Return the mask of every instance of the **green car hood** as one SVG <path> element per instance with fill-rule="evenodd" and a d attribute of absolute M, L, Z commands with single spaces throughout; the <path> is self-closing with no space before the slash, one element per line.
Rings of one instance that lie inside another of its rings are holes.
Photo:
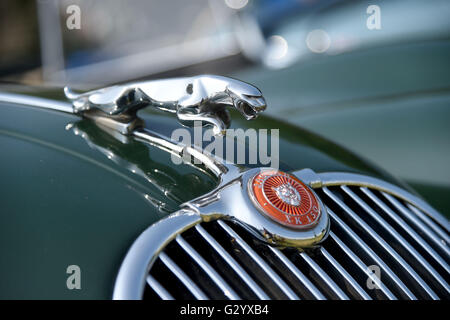
<path fill-rule="evenodd" d="M 173 164 L 167 151 L 124 136 L 113 136 L 103 131 L 92 122 L 74 115 L 28 106 L 0 103 L 0 143 L 2 150 L 0 172 L 1 179 L 0 230 L 2 259 L 0 259 L 0 299 L 110 299 L 119 267 L 128 249 L 141 232 L 150 225 L 178 209 L 180 204 L 203 194 L 217 186 L 217 179 L 207 171 L 186 164 L 178 165 Z M 234 113 L 232 126 L 236 128 L 279 129 L 280 169 L 287 171 L 303 168 L 310 168 L 318 172 L 333 171 L 355 172 L 378 177 L 396 184 L 401 184 L 383 171 L 341 147 L 308 131 L 263 115 L 255 121 L 248 122 Z M 148 128 L 170 137 L 172 131 L 179 127 L 177 120 L 162 113 L 141 112 Z M 68 290 L 66 268 L 71 265 L 78 265 L 81 270 L 81 290 Z"/>

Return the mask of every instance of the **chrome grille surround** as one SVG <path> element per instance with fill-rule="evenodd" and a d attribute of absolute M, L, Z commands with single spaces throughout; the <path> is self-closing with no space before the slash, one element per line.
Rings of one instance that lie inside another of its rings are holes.
<path fill-rule="evenodd" d="M 310 169 L 293 173 L 313 187 L 326 206 L 331 219 L 331 230 L 328 238 L 318 247 L 303 251 L 291 248 L 281 249 L 259 242 L 236 221 L 220 219 L 206 222 L 198 214 L 188 210 L 182 210 L 149 227 L 134 243 L 121 266 L 114 291 L 114 299 L 137 299 L 158 297 L 162 299 L 183 298 L 206 299 L 210 298 L 253 299 L 448 299 L 450 295 L 449 277 L 450 278 L 449 222 L 421 199 L 398 187 L 376 178 L 350 173 L 326 173 L 310 175 Z M 366 284 L 369 279 L 376 280 L 368 266 L 378 266 L 381 271 L 381 281 L 378 289 L 369 289 Z"/>

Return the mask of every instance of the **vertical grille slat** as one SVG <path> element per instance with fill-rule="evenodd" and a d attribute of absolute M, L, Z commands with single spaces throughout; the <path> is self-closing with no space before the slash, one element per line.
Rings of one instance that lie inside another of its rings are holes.
<path fill-rule="evenodd" d="M 309 257 L 309 255 L 304 252 L 300 252 L 302 253 L 299 253 L 300 257 L 309 265 L 332 291 L 337 297 L 343 300 L 349 300 L 349 298 L 341 289 L 315 261 Z"/>
<path fill-rule="evenodd" d="M 346 186 L 341 186 L 341 189 L 348 195 L 367 213 L 377 222 L 381 229 L 387 233 L 399 243 L 402 249 L 397 251 L 404 250 L 408 252 L 406 254 L 411 256 L 411 260 L 416 259 L 410 263 L 413 264 L 419 263 L 424 269 L 428 271 L 430 275 L 434 277 L 445 288 L 448 286 L 444 280 L 438 274 L 434 268 L 425 260 L 423 256 L 419 254 L 409 242 L 403 237 L 386 221 L 373 209 L 364 201 Z M 425 289 L 432 298 L 437 299 L 438 297 L 436 293 L 428 286 Z M 421 276 L 421 280 L 424 284 L 425 282 Z M 414 268 L 411 266 L 412 270 Z"/>
<path fill-rule="evenodd" d="M 450 242 L 450 238 L 448 233 L 441 228 L 420 210 L 409 204 L 407 204 L 408 208 L 411 210 L 430 226 L 440 237 L 444 240 L 446 245 L 447 253 L 450 253 L 450 249 L 448 246 Z"/>
<path fill-rule="evenodd" d="M 329 252 L 323 247 L 320 248 L 322 254 L 330 263 L 345 279 L 360 296 L 362 299 L 367 300 L 372 300 L 372 299 L 368 293 L 363 289 L 361 287 L 351 275 L 343 268 L 341 264 L 339 264 Z"/>
<path fill-rule="evenodd" d="M 372 277 L 372 273 L 369 271 L 369 267 L 361 261 L 361 260 L 350 248 L 345 245 L 343 241 L 332 232 L 330 232 L 330 236 L 337 244 L 349 257 L 357 266 L 360 270 L 362 272 L 366 275 L 368 279 Z M 380 278 L 380 289 L 388 299 L 393 300 L 397 300 L 396 296 L 391 292 L 383 282 Z"/>
<path fill-rule="evenodd" d="M 236 300 L 241 299 L 236 293 L 227 283 L 208 263 L 202 256 L 183 239 L 181 235 L 178 235 L 175 239 L 176 241 L 181 247 L 204 271 L 222 291 L 228 298 Z"/>
<path fill-rule="evenodd" d="M 433 242 L 442 250 L 448 255 L 450 255 L 450 250 L 447 245 L 448 241 L 444 231 L 441 229 L 431 221 L 426 225 L 422 224 L 417 216 L 423 213 L 411 206 L 406 207 L 402 204 L 396 199 L 390 195 L 382 192 L 383 195 L 397 210 L 414 225 L 420 230 Z M 433 225 L 435 225 L 433 230 L 429 228 Z M 442 242 L 443 238 L 446 243 L 445 244 Z M 416 210 L 414 213 L 409 210 Z M 426 218 L 422 216 L 422 220 L 425 221 L 423 218 Z"/>
<path fill-rule="evenodd" d="M 174 300 L 174 297 L 158 282 L 155 278 L 150 275 L 148 275 L 146 279 L 147 284 L 154 290 L 161 299 L 166 300 Z"/>
<path fill-rule="evenodd" d="M 434 292 L 427 284 L 406 261 L 375 231 L 363 220 L 348 206 L 341 200 L 331 191 L 325 186 L 323 189 L 326 195 L 336 203 L 342 209 L 344 213 L 364 230 L 365 230 L 370 237 L 387 253 L 396 261 L 398 265 L 402 267 L 411 278 L 411 284 L 415 285 L 416 284 L 423 289 L 424 293 L 426 293 L 430 298 L 434 299 L 438 299 L 438 297 Z"/>
<path fill-rule="evenodd" d="M 369 189 L 365 188 L 360 188 L 363 192 L 399 225 L 414 239 L 416 243 L 420 246 L 432 257 L 446 270 L 450 270 L 448 264 L 444 261 L 442 257 L 437 254 L 437 252 L 432 249 L 423 238 L 419 235 L 410 227 L 395 213 L 387 206 L 373 193 Z M 401 242 L 405 247 L 412 255 L 416 259 L 421 263 L 425 270 L 429 271 L 430 275 L 435 278 L 444 289 L 445 290 L 450 293 L 450 288 L 448 284 L 432 266 L 426 261 L 424 257 L 417 252 L 405 239 L 396 233 L 396 232 L 388 223 L 384 222 L 383 227 L 389 230 L 394 236 L 396 235 L 400 238 Z M 404 241 L 407 244 L 403 244 Z"/>
<path fill-rule="evenodd" d="M 289 299 L 293 300 L 300 299 L 294 292 L 278 275 L 250 246 L 230 227 L 224 222 L 218 219 L 218 224 L 232 237 L 236 240 L 236 241 L 245 251 L 265 272 L 277 285 L 286 295 Z"/>
<path fill-rule="evenodd" d="M 200 225 L 196 225 L 195 227 L 198 232 L 225 261 L 239 276 L 251 289 L 256 295 L 259 299 L 266 300 L 270 298 L 237 262 L 204 228 Z"/>
<path fill-rule="evenodd" d="M 415 296 L 403 282 L 379 256 L 346 224 L 329 208 L 327 209 L 334 222 L 336 222 L 344 231 L 364 253 L 368 255 L 377 265 L 381 267 L 386 274 L 395 284 L 397 288 L 401 290 L 402 294 L 407 296 L 410 299 L 414 300 L 418 299 Z"/>
<path fill-rule="evenodd" d="M 309 291 L 316 299 L 321 300 L 325 300 L 326 298 L 312 282 L 293 264 L 279 249 L 271 247 L 268 248 L 282 261 L 282 262 L 295 276 Z"/>
<path fill-rule="evenodd" d="M 208 298 L 198 286 L 184 273 L 178 265 L 163 252 L 159 253 L 159 258 L 163 263 L 181 282 L 197 300 L 208 300 Z"/>

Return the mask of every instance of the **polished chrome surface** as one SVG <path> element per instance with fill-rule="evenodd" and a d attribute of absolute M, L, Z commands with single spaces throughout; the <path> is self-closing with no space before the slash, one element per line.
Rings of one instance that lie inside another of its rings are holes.
<path fill-rule="evenodd" d="M 238 244 L 253 260 L 256 264 L 264 270 L 264 271 L 274 282 L 283 292 L 291 300 L 299 298 L 294 292 L 277 274 L 246 242 L 236 232 L 222 221 L 218 220 L 218 224 L 235 240 Z"/>
<path fill-rule="evenodd" d="M 353 237 L 352 243 L 357 243 L 371 258 L 396 285 L 396 291 L 402 296 L 406 293 L 408 298 L 415 298 L 437 299 L 450 296 L 450 287 L 448 283 L 450 271 L 448 262 L 450 258 L 447 237 L 448 221 L 422 200 L 402 189 L 381 180 L 356 174 L 344 173 L 322 173 L 313 178 L 315 184 L 323 193 L 322 199 L 328 208 L 333 225 L 339 226 L 348 236 Z M 332 233 L 331 238 L 336 241 L 336 235 Z M 343 241 L 338 241 L 341 246 Z"/>
<path fill-rule="evenodd" d="M 218 157 L 205 151 L 194 145 L 187 145 L 170 139 L 170 138 L 143 127 L 143 121 L 139 118 L 133 112 L 115 115 L 108 115 L 105 113 L 95 108 L 89 112 L 75 113 L 93 121 L 103 130 L 117 139 L 125 143 L 128 138 L 127 135 L 131 135 L 136 139 L 151 144 L 181 157 L 184 155 L 190 155 L 195 159 L 193 163 L 199 162 L 219 178 L 219 185 L 224 185 L 237 176 L 243 170 L 239 166 L 229 163 Z M 73 114 L 75 111 L 73 106 L 69 103 L 20 94 L 8 93 L 0 92 L 0 102 L 4 102 L 33 107 L 53 110 Z M 232 95 L 231 101 L 238 104 L 248 112 L 250 112 L 242 103 L 239 99 L 240 95 L 245 102 L 248 97 L 248 103 L 252 102 L 252 97 L 261 102 L 262 97 L 251 96 L 250 94 L 261 94 L 259 90 L 248 84 L 233 79 L 215 76 L 205 76 L 208 77 L 229 80 L 231 84 L 227 94 Z M 77 98 L 83 100 L 86 94 L 75 94 L 69 90 L 68 94 L 73 99 Z M 256 108 L 255 118 L 259 112 L 263 111 L 266 107 Z M 231 93 L 230 89 L 237 90 L 243 89 L 241 93 Z M 73 129 L 73 123 L 69 123 L 67 129 Z M 80 128 L 75 128 L 74 133 L 77 134 L 76 131 Z M 252 119 L 253 118 L 250 114 L 247 118 Z M 87 140 L 89 144 L 89 138 Z"/>
<path fill-rule="evenodd" d="M 329 197 L 344 210 L 346 215 L 347 215 L 358 224 L 361 228 L 365 230 L 369 237 L 373 239 L 401 266 L 434 300 L 437 296 L 433 291 L 422 278 L 418 274 L 411 265 L 407 263 L 403 257 L 382 237 L 372 228 L 357 214 L 339 198 L 332 192 L 328 188 L 324 187 L 323 189 L 326 195 Z"/>
<path fill-rule="evenodd" d="M 438 242 L 442 245 L 440 246 L 444 248 L 449 255 L 450 253 L 449 248 L 450 242 L 450 238 L 448 232 L 450 227 L 449 224 L 445 225 L 446 224 L 443 225 L 446 230 L 445 232 L 440 226 L 440 223 L 439 225 L 434 222 L 428 217 L 426 213 L 409 204 L 407 204 L 407 207 L 423 221 L 421 222 L 425 222 L 427 226 L 431 227 L 437 235 L 441 238 Z M 414 215 L 405 214 L 405 216 L 412 218 Z M 435 219 L 440 218 L 433 215 L 431 216 Z M 426 226 L 420 226 L 425 230 Z M 418 222 L 416 220 L 414 223 Z M 403 210 L 400 211 L 404 212 Z M 436 237 L 433 238 L 436 239 Z"/>
<path fill-rule="evenodd" d="M 384 197 L 398 209 L 411 223 L 417 227 L 422 229 L 422 232 L 426 234 L 435 244 L 445 251 L 450 256 L 450 250 L 448 246 L 449 242 L 448 234 L 445 233 L 437 224 L 432 222 L 426 215 L 416 208 L 408 204 L 409 205 L 403 206 L 400 202 L 390 195 L 385 193 L 382 193 Z"/>
<path fill-rule="evenodd" d="M 326 298 L 325 297 L 315 285 L 296 267 L 294 263 L 287 258 L 282 252 L 280 249 L 272 247 L 273 246 L 268 246 L 268 247 L 289 270 L 311 293 L 317 300 L 325 300 Z"/>
<path fill-rule="evenodd" d="M 447 233 L 450 232 L 450 222 L 443 216 L 422 199 L 397 186 L 377 178 L 353 173 L 335 172 L 316 173 L 310 169 L 301 169 L 292 173 L 303 181 L 309 183 L 314 188 L 318 188 L 322 186 L 341 186 L 341 185 L 365 187 L 387 193 L 400 199 L 418 208 L 424 213 L 427 219 L 430 218 L 436 222 L 430 221 L 426 222 L 433 228 L 444 229 Z M 448 235 L 443 236 L 443 239 L 448 239 Z"/>
<path fill-rule="evenodd" d="M 200 222 L 201 218 L 195 213 L 184 211 L 180 211 L 156 223 L 144 231 L 134 243 L 127 255 L 121 266 L 116 280 L 113 298 L 118 300 L 125 299 L 141 299 L 145 285 L 148 269 L 153 263 L 162 249 L 179 234 Z"/>
<path fill-rule="evenodd" d="M 194 145 L 185 145 L 179 142 L 175 142 L 164 136 L 145 128 L 139 128 L 133 131 L 133 136 L 139 140 L 156 146 L 182 158 L 185 155 L 189 155 L 196 159 L 214 174 L 220 180 L 220 184 L 224 184 L 237 175 L 240 170 L 237 166 L 225 163 L 223 160 L 213 155 L 209 155 Z"/>
<path fill-rule="evenodd" d="M 279 187 L 275 188 L 275 191 L 278 197 L 284 202 L 294 206 L 298 206 L 299 205 L 301 201 L 301 197 L 297 190 L 294 188 L 289 184 L 284 184 Z"/>
<path fill-rule="evenodd" d="M 396 230 L 370 207 L 346 187 L 342 187 L 343 189 L 360 203 L 370 215 L 371 215 L 407 250 L 422 266 L 424 268 L 430 271 L 433 277 L 450 293 L 450 286 L 442 277 L 431 265 L 408 241 L 395 231 Z M 385 204 L 377 198 L 375 194 L 366 188 L 359 188 L 398 224 L 403 227 L 419 246 L 423 247 L 441 266 L 447 270 L 450 270 L 449 266 L 423 238 L 408 225 L 393 211 Z"/>
<path fill-rule="evenodd" d="M 236 293 L 226 282 L 208 263 L 193 247 L 188 244 L 188 242 L 183 239 L 181 235 L 178 235 L 175 239 L 176 241 L 184 251 L 188 253 L 188 254 L 205 272 L 213 281 L 223 292 L 226 297 L 230 299 L 241 299 Z"/>
<path fill-rule="evenodd" d="M 158 295 L 161 299 L 166 300 L 174 300 L 174 299 L 162 285 L 155 279 L 152 276 L 148 275 L 146 279 L 147 279 L 147 283 L 150 287 L 154 288 L 153 289 Z"/>
<path fill-rule="evenodd" d="M 367 300 L 372 300 L 370 296 L 358 283 L 345 269 L 324 247 L 320 248 L 322 254 L 331 264 L 336 270 L 338 273 L 342 275 L 345 279 L 359 295 L 362 299 Z"/>
<path fill-rule="evenodd" d="M 190 155 L 196 160 L 192 163 L 200 163 L 218 177 L 220 185 L 224 185 L 237 176 L 242 170 L 239 166 L 226 162 L 222 159 L 201 149 L 194 145 L 187 145 L 170 139 L 170 138 L 143 127 L 143 121 L 134 114 L 122 114 L 111 116 L 104 116 L 108 114 L 94 108 L 91 112 L 74 113 L 93 121 L 98 124 L 100 128 L 117 139 L 125 143 L 130 135 L 139 140 L 156 146 L 181 157 L 184 155 Z M 53 110 L 73 114 L 75 111 L 73 106 L 69 103 L 20 94 L 8 93 L 0 92 L 0 102 L 4 102 L 33 107 Z M 242 84 L 241 90 L 247 88 L 251 94 L 260 91 L 246 83 L 237 80 L 220 77 L 216 77 L 230 80 L 234 84 L 231 88 L 239 89 L 239 83 Z M 73 93 L 69 93 L 72 98 L 78 96 L 79 100 L 83 94 L 79 95 Z M 73 123 L 69 123 L 67 129 L 74 129 Z M 234 102 L 239 103 L 239 98 L 234 97 Z M 75 127 L 74 131 L 75 135 L 80 129 Z M 89 136 L 86 141 L 89 143 Z M 209 76 L 213 78 L 217 76 Z M 82 132 L 80 135 L 86 134 Z M 258 111 L 263 111 L 264 108 Z"/>
<path fill-rule="evenodd" d="M 360 175 L 341 173 L 314 173 L 310 168 L 293 173 L 314 188 L 322 200 L 331 220 L 330 236 L 316 247 L 300 249 L 292 247 L 277 247 L 240 219 L 240 215 L 222 214 L 222 202 L 236 202 L 236 206 L 228 210 L 247 211 L 246 204 L 236 196 L 241 186 L 247 183 L 241 174 L 237 180 L 227 178 L 225 193 L 211 193 L 186 205 L 184 212 L 175 214 L 167 220 L 178 219 L 185 215 L 190 217 L 185 226 L 177 225 L 174 232 L 164 233 L 160 231 L 163 222 L 153 225 L 138 239 L 129 252 L 129 256 L 145 255 L 139 259 L 148 263 L 144 266 L 133 270 L 141 270 L 140 283 L 126 283 L 128 292 L 137 291 L 131 298 L 142 298 L 143 284 L 148 283 L 147 290 L 163 300 L 180 293 L 174 287 L 168 287 L 152 267 L 162 253 L 168 252 L 173 255 L 177 252 L 168 244 L 173 243 L 204 271 L 204 275 L 191 279 L 198 287 L 204 286 L 207 278 L 211 279 L 218 293 L 228 298 L 233 298 L 227 288 L 231 288 L 240 298 L 250 295 L 260 299 L 373 299 L 448 299 L 450 290 L 447 282 L 450 275 L 448 247 L 442 233 L 448 236 L 445 225 L 441 225 L 435 217 L 436 212 L 422 200 L 402 189 L 380 180 Z M 232 269 L 239 281 L 233 280 L 224 271 L 217 277 L 220 268 L 209 274 L 212 262 L 207 259 L 219 259 L 215 262 Z M 375 265 L 382 271 L 377 290 L 366 287 L 366 280 L 377 280 L 369 267 Z M 163 238 L 152 250 L 142 251 L 142 244 L 151 241 L 155 234 Z M 198 208 L 207 208 L 215 214 L 205 214 Z M 152 285 L 146 278 L 150 273 L 154 280 Z M 213 252 L 213 256 L 206 255 L 206 246 Z M 124 264 L 134 264 L 127 255 Z M 121 272 L 129 273 L 128 267 L 122 266 Z M 209 298 L 218 298 L 213 293 L 205 294 Z M 117 294 L 118 298 L 128 298 L 127 294 Z M 116 284 L 115 293 L 121 290 L 121 286 Z"/>
<path fill-rule="evenodd" d="M 64 90 L 67 98 L 73 102 L 73 112 L 87 114 L 96 110 L 101 111 L 95 116 L 120 120 L 124 118 L 126 123 L 132 123 L 136 116 L 136 111 L 145 107 L 150 107 L 176 114 L 179 121 L 185 125 L 192 125 L 196 121 L 203 121 L 207 124 L 212 125 L 215 134 L 223 134 L 230 123 L 230 117 L 226 107 L 232 106 L 237 110 L 248 120 L 256 118 L 258 114 L 266 109 L 266 103 L 261 93 L 256 87 L 241 81 L 220 76 L 208 75 L 199 76 L 145 81 L 113 86 L 78 94 L 66 87 Z"/>
<path fill-rule="evenodd" d="M 206 300 L 208 299 L 204 292 L 197 286 L 193 280 L 189 278 L 183 270 L 169 257 L 163 252 L 159 254 L 159 258 L 168 268 L 182 283 L 193 295 L 196 299 L 201 300 Z"/>
<path fill-rule="evenodd" d="M 332 220 L 336 225 L 343 229 L 346 234 L 350 239 L 351 244 L 356 244 L 358 248 L 358 255 L 355 253 L 336 236 L 331 232 L 332 239 L 342 248 L 344 253 L 349 256 L 356 265 L 366 274 L 368 278 L 371 277 L 368 266 L 363 263 L 359 256 L 364 255 L 372 262 L 377 265 L 380 266 L 385 274 L 396 288 L 400 291 L 403 297 L 415 300 L 416 298 L 414 294 L 409 289 L 387 264 L 371 249 L 369 245 L 362 240 L 356 233 L 335 214 L 332 210 L 328 208 L 329 213 Z M 395 299 L 395 296 L 381 282 L 381 290 L 391 299 Z"/>
<path fill-rule="evenodd" d="M 20 94 L 8 93 L 4 92 L 0 92 L 0 102 L 3 102 L 28 106 L 40 108 L 47 109 L 68 113 L 73 113 L 73 109 L 71 105 L 67 103 L 55 100 L 48 99 L 37 97 Z"/>
<path fill-rule="evenodd" d="M 313 259 L 311 259 L 309 255 L 304 252 L 298 253 L 314 271 L 323 281 L 339 299 L 344 300 L 348 300 L 349 298 L 330 277 Z"/>
<path fill-rule="evenodd" d="M 268 296 L 260 287 L 241 266 L 220 244 L 220 243 L 213 238 L 199 223 L 195 227 L 199 233 L 214 249 L 230 266 L 256 295 L 259 299 L 264 300 L 270 299 Z"/>
<path fill-rule="evenodd" d="M 254 177 L 266 170 L 271 171 L 275 169 L 269 168 L 255 168 L 239 173 L 225 184 L 219 185 L 216 189 L 209 193 L 185 204 L 185 207 L 192 209 L 202 216 L 204 221 L 208 221 L 219 217 L 229 219 L 233 219 L 239 222 L 258 238 L 263 241 L 279 246 L 306 247 L 312 247 L 325 240 L 329 229 L 329 217 L 320 199 L 316 197 L 318 201 L 320 216 L 314 226 L 300 231 L 295 229 L 286 227 L 262 214 L 256 205 L 252 193 L 248 189 Z"/>
<path fill-rule="evenodd" d="M 368 279 L 372 278 L 373 274 L 369 270 L 368 266 L 364 264 L 358 256 L 349 248 L 332 232 L 330 232 L 330 237 L 336 242 L 338 246 L 342 248 L 342 249 L 356 265 L 359 268 L 361 272 L 365 273 Z M 390 290 L 385 286 L 381 280 L 379 286 L 380 290 L 384 293 L 387 298 L 391 300 L 396 300 L 396 298 Z M 357 289 L 358 293 L 366 299 L 367 293 L 361 289 Z M 320 249 L 324 252 L 327 251 L 323 248 Z M 413 298 L 412 293 L 410 298 Z M 326 254 L 327 258 L 329 254 Z M 352 284 L 354 287 L 353 281 Z"/>
<path fill-rule="evenodd" d="M 382 270 L 383 278 L 375 298 L 395 299 L 448 298 L 450 291 L 448 283 L 450 254 L 449 241 L 450 223 L 423 200 L 399 187 L 376 178 L 355 174 L 335 172 L 318 174 L 308 168 L 292 173 L 320 194 L 327 217 L 319 228 L 310 234 L 290 230 L 277 225 L 272 225 L 261 216 L 256 214 L 247 193 L 248 182 L 261 168 L 246 171 L 238 166 L 228 163 L 193 146 L 183 145 L 142 127 L 139 117 L 133 118 L 136 106 L 117 115 L 107 115 L 96 107 L 82 112 L 82 115 L 120 133 L 132 134 L 134 138 L 157 146 L 180 156 L 185 152 L 200 160 L 219 180 L 217 189 L 184 205 L 183 209 L 150 227 L 134 243 L 122 265 L 117 278 L 114 294 L 115 299 L 141 299 L 147 283 L 159 297 L 166 299 L 174 298 L 163 282 L 147 273 L 156 260 L 160 261 L 182 282 L 195 298 L 204 299 L 209 296 L 198 287 L 191 285 L 196 279 L 187 275 L 163 250 L 175 239 L 178 244 L 184 244 L 179 235 L 195 226 L 201 231 L 199 223 L 217 222 L 239 244 L 241 248 L 268 276 L 276 287 L 288 298 L 301 298 L 297 287 L 300 283 L 310 298 L 335 297 L 343 299 L 347 297 L 367 299 L 375 295 L 364 288 L 354 272 L 372 277 L 368 269 L 370 264 L 378 265 Z M 296 284 L 282 279 L 265 254 L 254 248 L 229 226 L 225 224 L 224 220 L 231 220 L 243 227 L 255 240 L 262 241 L 268 249 L 289 272 Z M 68 104 L 51 100 L 7 93 L 0 93 L 0 101 L 70 113 L 75 110 Z M 250 271 L 241 267 L 238 275 L 257 298 L 272 297 Z M 298 255 L 310 267 L 309 271 L 287 256 L 284 250 L 269 245 L 306 248 L 318 246 L 319 253 L 305 249 Z M 218 277 L 212 272 L 210 277 L 221 289 L 225 297 L 232 298 L 240 297 L 226 283 L 226 277 Z M 209 243 L 233 270 L 239 270 L 235 265 L 242 265 L 228 252 L 221 252 L 219 246 L 223 244 L 213 237 L 215 244 Z M 207 263 L 202 263 L 202 253 L 192 244 L 183 248 L 194 257 L 202 270 L 211 271 Z M 342 261 L 342 256 L 334 252 L 338 247 L 351 263 Z M 327 240 L 329 215 L 333 231 Z M 82 95 L 70 93 L 74 99 L 84 99 Z M 117 139 L 126 141 L 126 136 L 118 134 Z M 216 98 L 212 105 L 221 105 Z M 311 278 L 311 269 L 318 279 Z M 331 277 L 337 272 L 339 279 Z"/>

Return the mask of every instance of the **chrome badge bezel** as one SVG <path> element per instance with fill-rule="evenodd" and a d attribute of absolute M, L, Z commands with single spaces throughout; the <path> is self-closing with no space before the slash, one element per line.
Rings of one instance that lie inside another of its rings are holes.
<path fill-rule="evenodd" d="M 315 225 L 305 229 L 292 228 L 281 224 L 261 213 L 249 195 L 248 190 L 248 186 L 255 175 L 267 170 L 274 171 L 274 168 L 254 168 L 240 173 L 225 184 L 204 196 L 198 198 L 184 204 L 184 207 L 192 210 L 198 213 L 202 217 L 203 221 L 208 221 L 219 218 L 226 219 L 231 219 L 243 226 L 248 230 L 257 238 L 272 245 L 283 247 L 286 246 L 301 248 L 313 247 L 321 243 L 327 236 L 329 229 L 329 217 L 322 202 L 318 196 L 317 199 L 321 214 Z"/>

